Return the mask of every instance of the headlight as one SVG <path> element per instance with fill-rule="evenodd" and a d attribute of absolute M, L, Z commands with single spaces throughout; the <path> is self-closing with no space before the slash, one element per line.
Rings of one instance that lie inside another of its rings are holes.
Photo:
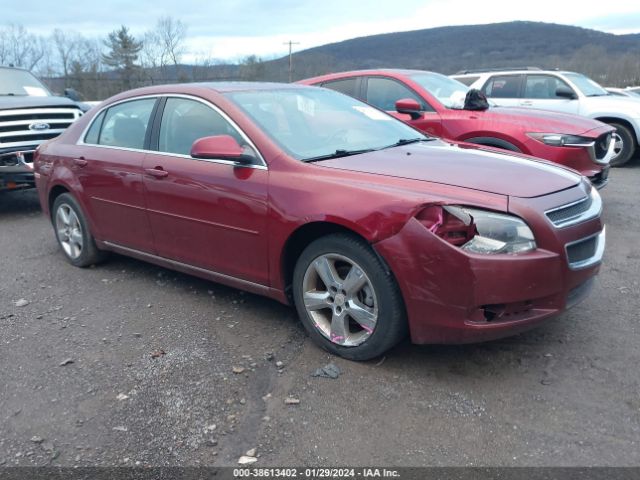
<path fill-rule="evenodd" d="M 595 142 L 591 138 L 572 135 L 552 133 L 527 133 L 528 136 L 545 144 L 553 146 L 572 146 L 577 147 L 590 146 Z"/>
<path fill-rule="evenodd" d="M 434 206 L 425 208 L 415 217 L 435 234 L 446 241 L 471 253 L 486 254 L 513 254 L 527 252 L 536 249 L 536 242 L 532 231 L 524 221 L 517 217 L 479 209 L 457 206 Z"/>

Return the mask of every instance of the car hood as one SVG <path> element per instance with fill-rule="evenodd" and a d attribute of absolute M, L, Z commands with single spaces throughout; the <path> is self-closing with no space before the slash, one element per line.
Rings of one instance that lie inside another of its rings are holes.
<path fill-rule="evenodd" d="M 66 97 L 48 96 L 0 96 L 0 109 L 40 108 L 47 107 L 78 107 L 76 103 Z"/>
<path fill-rule="evenodd" d="M 583 99 L 587 103 L 589 110 L 606 111 L 617 111 L 628 114 L 630 116 L 636 118 L 640 117 L 640 98 L 626 97 L 611 95 L 607 95 L 605 96 L 601 96 L 587 97 Z"/>
<path fill-rule="evenodd" d="M 476 145 L 452 143 L 436 140 L 380 150 L 363 154 L 322 161 L 322 166 L 331 168 L 438 183 L 504 195 L 529 198 L 543 195 L 573 187 L 581 181 L 581 177 L 571 171 L 546 162 L 511 153 L 499 153 Z"/>
<path fill-rule="evenodd" d="M 573 135 L 582 135 L 590 131 L 598 129 L 606 125 L 601 122 L 581 116 L 551 111 L 530 108 L 508 107 L 492 107 L 484 113 L 483 118 L 487 121 L 499 121 L 508 123 L 511 125 L 520 125 L 526 132 L 557 133 Z"/>

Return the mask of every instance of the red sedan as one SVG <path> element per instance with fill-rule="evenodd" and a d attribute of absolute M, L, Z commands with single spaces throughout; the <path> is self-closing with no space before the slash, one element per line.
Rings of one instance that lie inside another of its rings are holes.
<path fill-rule="evenodd" d="M 492 107 L 486 110 L 464 110 L 464 101 L 468 87 L 458 81 L 437 73 L 427 71 L 385 69 L 337 73 L 303 80 L 298 83 L 330 88 L 360 99 L 397 117 L 424 132 L 449 139 L 499 148 L 523 153 L 571 167 L 590 179 L 597 188 L 603 187 L 607 182 L 610 159 L 614 156 L 613 128 L 603 123 L 583 117 L 561 113 L 511 107 Z"/>
<path fill-rule="evenodd" d="M 409 333 L 415 343 L 455 343 L 488 340 L 523 331 L 577 303 L 586 296 L 599 269 L 605 242 L 600 196 L 594 187 L 570 170 L 511 154 L 507 155 L 465 144 L 453 144 L 426 136 L 369 105 L 330 90 L 296 85 L 244 83 L 212 83 L 153 87 L 125 92 L 93 109 L 59 137 L 39 147 L 35 160 L 35 176 L 43 210 L 51 219 L 60 247 L 71 264 L 82 267 L 101 261 L 110 250 L 294 304 L 307 331 L 319 345 L 346 358 L 362 360 L 382 354 Z"/>

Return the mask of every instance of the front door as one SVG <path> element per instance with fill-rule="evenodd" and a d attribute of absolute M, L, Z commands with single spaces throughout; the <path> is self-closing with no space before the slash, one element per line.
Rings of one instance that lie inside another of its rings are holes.
<path fill-rule="evenodd" d="M 560 97 L 556 95 L 556 90 L 560 87 L 573 90 L 568 84 L 561 79 L 552 75 L 538 74 L 531 74 L 526 76 L 523 97 L 520 102 L 520 106 L 546 110 L 556 111 L 565 113 L 578 114 L 579 103 L 577 99 L 569 99 L 565 97 Z"/>
<path fill-rule="evenodd" d="M 202 137 L 225 134 L 233 136 L 242 144 L 246 139 L 225 117 L 210 105 L 195 98 L 167 98 L 162 112 L 157 141 L 157 153 L 149 153 L 144 160 L 144 180 L 148 212 L 156 248 L 160 256 L 257 283 L 268 284 L 266 225 L 267 209 L 268 170 L 265 165 L 239 166 L 230 161 L 194 159 L 189 155 L 193 142 Z"/>

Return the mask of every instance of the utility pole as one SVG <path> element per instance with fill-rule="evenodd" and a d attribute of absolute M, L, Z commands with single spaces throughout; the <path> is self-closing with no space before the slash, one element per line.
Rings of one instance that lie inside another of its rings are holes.
<path fill-rule="evenodd" d="M 289 83 L 292 83 L 292 46 L 294 45 L 298 45 L 301 43 L 299 42 L 294 42 L 290 40 L 290 41 L 282 43 L 289 46 Z"/>

